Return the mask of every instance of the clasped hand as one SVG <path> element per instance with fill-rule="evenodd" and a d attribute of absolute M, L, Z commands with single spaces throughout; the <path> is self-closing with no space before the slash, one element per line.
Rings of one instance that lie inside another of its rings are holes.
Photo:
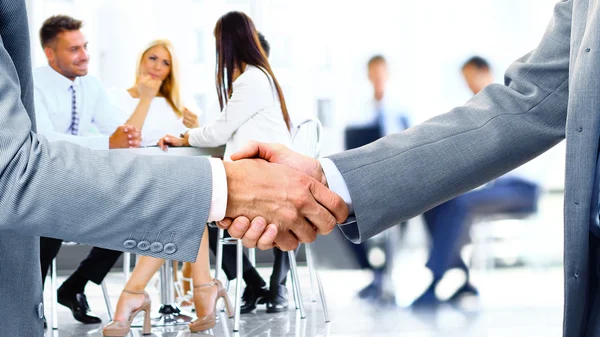
<path fill-rule="evenodd" d="M 244 245 L 249 248 L 257 247 L 262 250 L 277 247 L 283 250 L 293 250 L 301 243 L 313 242 L 318 234 L 323 235 L 330 233 L 338 223 L 345 221 L 348 216 L 348 209 L 342 198 L 328 189 L 326 178 L 318 160 L 297 153 L 282 145 L 251 142 L 245 148 L 231 156 L 232 162 L 225 162 L 228 187 L 228 203 L 225 219 L 217 223 L 220 228 L 227 229 L 232 237 L 241 239 Z"/>

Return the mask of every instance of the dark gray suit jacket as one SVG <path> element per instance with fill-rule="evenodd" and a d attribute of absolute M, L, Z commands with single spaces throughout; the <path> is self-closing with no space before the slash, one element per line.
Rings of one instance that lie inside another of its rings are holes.
<path fill-rule="evenodd" d="M 50 143 L 43 137 L 35 134 L 33 91 L 30 58 L 30 47 L 25 0 L 0 0 L 0 318 L 0 337 L 31 336 L 43 336 L 42 316 L 43 312 L 39 254 L 39 236 L 58 238 L 110 249 L 134 252 L 169 259 L 191 261 L 196 258 L 200 241 L 208 216 L 212 191 L 212 178 L 210 164 L 206 158 L 137 156 L 107 151 L 93 151 L 65 142 Z M 137 244 L 144 238 L 148 243 L 161 242 L 163 250 L 141 250 Z"/>
<path fill-rule="evenodd" d="M 552 19 L 542 40 L 535 50 L 513 63 L 506 72 L 506 85 L 492 84 L 471 99 L 466 105 L 434 118 L 405 132 L 387 137 L 367 146 L 330 157 L 342 174 L 348 186 L 354 206 L 357 224 L 341 227 L 351 239 L 358 241 L 364 240 L 403 220 L 413 217 L 445 201 L 470 190 L 507 172 L 539 155 L 565 138 L 567 142 L 565 201 L 565 255 L 564 262 L 565 282 L 564 337 L 600 336 L 600 317 L 589 317 L 591 291 L 589 278 L 596 270 L 589 267 L 589 254 L 596 248 L 589 245 L 589 232 L 591 197 L 593 191 L 600 134 L 600 0 L 570 0 L 557 2 Z M 596 323 L 586 332 L 588 322 Z"/>

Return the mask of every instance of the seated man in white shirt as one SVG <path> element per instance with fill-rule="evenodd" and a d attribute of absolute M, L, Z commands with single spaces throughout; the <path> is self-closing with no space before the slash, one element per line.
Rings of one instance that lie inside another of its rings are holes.
<path fill-rule="evenodd" d="M 87 75 L 89 56 L 87 52 L 87 42 L 80 29 L 83 22 L 61 15 L 51 17 L 45 21 L 40 31 L 40 40 L 49 65 L 34 70 L 35 106 L 38 133 L 46 137 L 51 141 L 68 141 L 88 148 L 102 150 L 113 148 L 139 147 L 141 139 L 140 134 L 134 127 L 123 125 L 121 114 L 109 103 L 105 89 L 97 79 Z M 83 290 L 89 280 L 99 285 L 120 256 L 121 252 L 94 247 L 88 256 L 58 290 L 58 302 L 68 307 L 72 312 L 75 319 L 86 324 L 100 323 L 101 319 L 91 313 Z M 62 240 L 41 237 L 40 242 L 40 250 L 42 281 L 44 281 L 50 265 L 61 247 Z"/>

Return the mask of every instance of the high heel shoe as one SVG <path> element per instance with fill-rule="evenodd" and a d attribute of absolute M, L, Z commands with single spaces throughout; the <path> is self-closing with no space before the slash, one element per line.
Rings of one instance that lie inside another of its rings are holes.
<path fill-rule="evenodd" d="M 223 298 L 229 318 L 233 317 L 232 305 L 225 289 L 220 281 L 214 278 L 210 283 L 194 286 L 194 301 L 196 308 L 196 312 L 203 312 L 200 308 L 205 305 L 201 301 L 208 296 L 214 296 L 214 303 L 211 303 L 213 311 L 204 316 L 200 316 L 189 325 L 190 332 L 198 332 L 207 330 L 213 328 L 216 324 L 216 309 L 217 303 L 220 298 Z M 214 294 L 216 291 L 216 297 Z"/>
<path fill-rule="evenodd" d="M 149 297 L 146 292 L 136 292 L 125 290 L 123 290 L 124 293 L 135 294 L 139 295 L 142 294 L 144 295 L 144 299 L 141 307 L 137 309 L 130 313 L 127 321 L 117 321 L 113 320 L 102 329 L 103 336 L 118 337 L 123 337 L 128 335 L 130 331 L 132 322 L 135 317 L 140 311 L 144 311 L 144 320 L 142 332 L 143 335 L 147 335 L 151 334 L 151 320 L 150 316 L 151 312 L 151 302 Z"/>

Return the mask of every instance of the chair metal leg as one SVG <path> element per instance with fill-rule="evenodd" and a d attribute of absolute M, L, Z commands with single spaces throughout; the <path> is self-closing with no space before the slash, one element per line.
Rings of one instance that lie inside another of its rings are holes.
<path fill-rule="evenodd" d="M 326 323 L 330 322 L 328 310 L 325 295 L 319 273 L 314 262 L 312 254 L 312 248 L 310 243 L 305 243 L 305 249 L 307 258 L 307 262 L 309 266 L 309 271 L 311 271 L 315 278 L 317 284 L 324 315 Z M 311 277 L 311 282 L 312 284 L 312 275 Z M 311 291 L 313 289 L 311 284 Z"/>
<path fill-rule="evenodd" d="M 255 269 L 256 265 L 256 253 L 255 248 L 251 248 L 247 251 L 249 251 L 249 256 L 248 254 L 249 260 L 251 264 Z"/>
<path fill-rule="evenodd" d="M 129 280 L 131 267 L 131 253 L 125 252 L 123 255 L 123 269 L 124 281 L 125 283 Z"/>
<path fill-rule="evenodd" d="M 318 271 L 315 271 L 315 274 L 319 291 L 322 306 L 325 320 L 325 324 L 326 323 L 330 322 L 329 316 L 328 309 L 322 283 Z"/>
<path fill-rule="evenodd" d="M 301 317 L 302 319 L 306 318 L 300 286 L 299 281 L 295 254 L 294 251 L 289 251 L 288 254 L 290 266 L 290 270 L 292 275 L 293 288 L 295 288 L 297 307 L 299 308 Z"/>
<path fill-rule="evenodd" d="M 290 271 L 291 277 L 290 277 L 292 285 L 292 291 L 294 302 L 295 310 L 299 310 L 299 304 L 298 304 L 300 301 L 298 299 L 297 289 L 295 285 L 296 280 L 294 279 L 293 274 L 290 266 Z M 288 253 L 288 257 L 289 259 L 289 255 Z"/>
<path fill-rule="evenodd" d="M 105 281 L 101 281 L 101 286 L 105 303 L 107 310 L 108 316 L 110 321 L 112 321 L 113 318 L 112 307 L 110 303 L 110 299 L 108 293 L 107 287 L 106 286 Z"/>
<path fill-rule="evenodd" d="M 241 307 L 241 292 L 242 272 L 243 274 L 242 268 L 243 248 L 241 240 L 237 240 L 236 249 L 237 247 L 236 254 L 236 279 L 235 302 L 235 308 L 234 327 L 233 332 L 239 332 L 240 321 Z"/>
<path fill-rule="evenodd" d="M 307 266 L 309 271 L 310 283 L 311 302 L 316 302 L 315 293 L 315 283 L 314 285 L 315 273 L 314 266 L 312 256 L 312 252 L 310 243 L 305 243 L 307 244 L 304 244 L 307 262 Z"/>
<path fill-rule="evenodd" d="M 57 307 L 58 303 L 57 298 L 57 276 L 56 259 L 53 259 L 51 267 L 51 289 L 52 311 L 52 330 L 58 330 Z"/>
<path fill-rule="evenodd" d="M 219 279 L 222 268 L 223 253 L 223 249 L 224 241 L 223 243 L 224 235 L 224 230 L 220 228 L 218 230 L 217 248 L 216 255 L 215 277 L 215 279 Z"/>

